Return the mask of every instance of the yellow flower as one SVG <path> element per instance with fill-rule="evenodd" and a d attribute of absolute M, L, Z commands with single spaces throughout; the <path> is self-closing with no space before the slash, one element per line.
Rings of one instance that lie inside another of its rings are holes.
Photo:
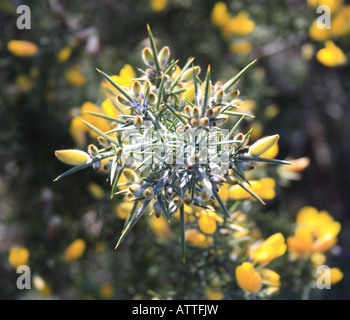
<path fill-rule="evenodd" d="M 318 212 L 318 210 L 311 206 L 305 206 L 299 210 L 296 221 L 298 226 L 295 232 L 295 234 L 287 239 L 288 246 L 288 250 L 297 257 L 301 257 L 313 253 L 322 253 L 328 250 L 336 244 L 337 240 L 337 236 L 340 231 L 341 227 L 340 223 L 336 221 L 325 211 Z"/>
<path fill-rule="evenodd" d="M 231 52 L 235 54 L 241 55 L 245 55 L 251 52 L 253 47 L 251 43 L 249 41 L 241 40 L 237 40 L 239 41 L 232 42 L 229 47 Z"/>
<path fill-rule="evenodd" d="M 350 5 L 346 5 L 341 8 L 341 9 L 333 19 L 332 17 L 332 22 L 330 31 L 331 31 L 333 37 L 340 37 L 348 35 L 350 32 Z"/>
<path fill-rule="evenodd" d="M 336 268 L 330 268 L 330 284 L 333 285 L 339 282 L 343 279 L 343 273 L 340 269 Z"/>
<path fill-rule="evenodd" d="M 274 259 L 283 255 L 287 248 L 284 237 L 281 233 L 276 233 L 268 238 L 263 242 L 259 244 L 253 245 L 250 249 L 249 253 L 252 260 L 256 261 L 260 264 L 268 263 Z"/>
<path fill-rule="evenodd" d="M 254 156 L 259 156 L 264 153 L 268 151 L 274 144 L 276 144 L 279 138 L 279 135 L 277 134 L 275 135 L 273 135 L 262 138 L 257 141 L 249 147 L 249 153 Z"/>
<path fill-rule="evenodd" d="M 231 17 L 227 9 L 227 5 L 223 2 L 219 1 L 221 2 L 217 2 L 214 6 L 211 13 L 211 20 L 213 24 L 219 27 L 221 27 L 225 25 L 229 20 Z"/>
<path fill-rule="evenodd" d="M 84 163 L 90 159 L 90 155 L 85 152 L 80 150 L 71 149 L 67 149 L 65 150 L 59 150 L 55 151 L 55 154 L 58 159 L 63 162 L 67 164 L 76 166 L 81 164 Z"/>
<path fill-rule="evenodd" d="M 132 79 L 136 78 L 136 74 L 131 65 L 127 64 L 120 70 L 120 71 L 119 75 L 113 75 L 109 77 L 114 81 L 114 82 L 123 87 L 129 87 L 132 83 Z M 111 84 L 106 80 L 103 80 L 102 84 L 101 84 L 103 89 L 107 89 L 106 88 L 110 89 L 110 90 L 115 93 L 119 91 Z"/>
<path fill-rule="evenodd" d="M 170 229 L 169 223 L 166 218 L 165 218 L 162 214 L 158 219 L 154 213 L 150 218 L 150 220 L 149 220 L 151 228 L 156 235 L 160 238 L 164 240 L 166 240 L 170 238 L 172 234 L 171 227 Z"/>
<path fill-rule="evenodd" d="M 16 86 L 22 91 L 28 91 L 32 88 L 34 84 L 32 79 L 28 76 L 23 74 L 19 74 L 16 78 L 15 83 L 16 81 Z"/>
<path fill-rule="evenodd" d="M 217 222 L 222 222 L 225 220 L 224 219 L 220 217 L 212 210 L 207 210 L 205 209 L 200 212 L 200 217 L 198 222 L 199 226 L 199 228 L 202 232 L 207 234 L 211 234 L 215 232 L 217 228 Z"/>
<path fill-rule="evenodd" d="M 96 183 L 90 182 L 87 186 L 89 192 L 94 198 L 99 200 L 103 199 L 105 194 L 104 190 L 101 186 Z"/>
<path fill-rule="evenodd" d="M 208 300 L 222 300 L 224 296 L 224 294 L 219 290 L 213 288 L 209 286 L 206 286 L 205 289 L 205 294 Z"/>
<path fill-rule="evenodd" d="M 84 75 L 81 70 L 80 66 L 76 65 L 73 66 L 65 71 L 65 77 L 68 83 L 74 86 L 79 87 L 84 86 L 86 83 L 86 79 Z"/>
<path fill-rule="evenodd" d="M 274 145 L 266 151 L 260 155 L 260 157 L 265 158 L 273 159 L 274 158 L 278 155 L 279 150 L 278 143 L 274 143 L 276 144 L 272 144 Z"/>
<path fill-rule="evenodd" d="M 238 15 L 231 18 L 229 20 L 224 27 L 226 32 L 233 33 L 231 34 L 241 35 L 239 36 L 250 34 L 253 30 L 255 26 L 255 23 L 251 20 L 249 19 L 249 15 L 246 11 L 242 11 L 238 13 Z"/>
<path fill-rule="evenodd" d="M 187 229 L 185 232 L 185 240 L 197 246 L 204 247 L 205 247 L 211 244 L 213 241 L 212 237 L 207 236 L 202 233 L 198 230 L 194 228 L 190 228 L 192 229 Z"/>
<path fill-rule="evenodd" d="M 67 46 L 63 48 L 58 52 L 57 57 L 58 62 L 62 63 L 68 60 L 71 55 L 72 51 L 72 48 L 69 46 Z"/>
<path fill-rule="evenodd" d="M 309 35 L 311 38 L 312 39 L 316 41 L 324 41 L 329 39 L 331 35 L 331 29 L 323 28 L 319 28 L 317 24 L 317 22 L 315 19 L 309 29 Z"/>
<path fill-rule="evenodd" d="M 87 127 L 82 120 L 85 121 L 104 132 L 111 130 L 112 126 L 110 125 L 109 121 L 103 118 L 88 114 L 87 112 L 92 112 L 102 114 L 104 113 L 103 110 L 91 102 L 88 101 L 83 104 L 80 109 L 81 114 L 73 118 L 70 125 L 70 133 L 72 137 L 79 146 L 86 145 L 87 141 L 86 137 L 87 133 L 93 138 L 96 139 L 99 135 L 93 130 Z"/>
<path fill-rule="evenodd" d="M 35 43 L 27 41 L 16 40 L 12 40 L 8 42 L 7 47 L 10 52 L 14 55 L 20 57 L 29 57 L 33 56 L 37 54 L 39 50 L 38 46 Z"/>
<path fill-rule="evenodd" d="M 27 265 L 29 258 L 30 255 L 29 250 L 24 247 L 19 247 L 13 246 L 9 249 L 9 253 L 8 260 L 10 264 L 11 265 L 15 268 L 17 269 L 19 266 L 23 265 Z"/>
<path fill-rule="evenodd" d="M 280 282 L 280 275 L 271 269 L 264 268 L 260 270 L 259 269 L 259 274 L 260 274 L 264 283 L 271 287 L 280 287 L 281 283 Z"/>
<path fill-rule="evenodd" d="M 52 291 L 51 288 L 46 282 L 43 278 L 37 275 L 36 274 L 33 278 L 33 284 L 36 289 L 44 296 L 46 297 L 50 295 Z"/>
<path fill-rule="evenodd" d="M 134 202 L 130 201 L 126 202 L 122 202 L 116 206 L 115 211 L 116 216 L 120 219 L 124 220 L 128 217 L 130 212 L 131 212 L 134 205 Z"/>
<path fill-rule="evenodd" d="M 239 266 L 235 269 L 236 280 L 239 287 L 251 293 L 257 293 L 262 287 L 262 279 L 260 275 L 254 268 L 252 264 L 248 262 L 244 262 Z"/>
<path fill-rule="evenodd" d="M 165 8 L 167 4 L 167 0 L 151 0 L 150 2 L 150 6 L 153 11 L 158 12 L 163 11 Z"/>
<path fill-rule="evenodd" d="M 324 65 L 328 67 L 334 67 L 342 65 L 346 63 L 347 59 L 343 51 L 338 47 L 330 40 L 325 42 L 325 48 L 320 49 L 316 54 L 316 57 L 319 62 Z"/>
<path fill-rule="evenodd" d="M 105 299 L 109 299 L 113 296 L 114 292 L 113 288 L 110 284 L 104 283 L 106 284 L 102 284 L 99 289 L 100 296 Z"/>
<path fill-rule="evenodd" d="M 84 240 L 79 238 L 75 240 L 65 249 L 62 258 L 65 262 L 69 262 L 74 261 L 80 258 L 84 253 L 86 248 L 86 244 Z"/>
<path fill-rule="evenodd" d="M 312 249 L 313 239 L 311 232 L 307 229 L 305 229 L 300 227 L 295 230 L 295 235 L 287 238 L 288 249 L 290 253 L 296 254 L 297 257 L 301 257 L 311 253 Z"/>

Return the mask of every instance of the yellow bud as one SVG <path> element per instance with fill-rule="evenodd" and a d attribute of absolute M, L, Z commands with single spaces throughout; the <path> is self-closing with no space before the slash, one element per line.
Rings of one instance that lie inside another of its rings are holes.
<path fill-rule="evenodd" d="M 130 92 L 133 97 L 137 99 L 140 95 L 142 87 L 141 83 L 138 81 L 134 81 L 131 86 L 130 88 Z"/>
<path fill-rule="evenodd" d="M 193 80 L 193 68 L 189 68 L 191 69 L 186 70 L 183 74 L 181 78 L 181 80 L 185 82 Z M 198 76 L 201 70 L 199 66 L 195 66 L 197 67 L 194 67 L 194 69 L 196 76 Z"/>
<path fill-rule="evenodd" d="M 143 194 L 146 200 L 151 200 L 154 196 L 153 190 L 150 188 L 148 188 L 144 190 Z"/>
<path fill-rule="evenodd" d="M 77 239 L 71 243 L 66 249 L 64 252 L 62 257 L 65 262 L 70 262 L 78 259 L 82 256 L 85 251 L 86 245 L 85 241 L 82 239 Z"/>
<path fill-rule="evenodd" d="M 270 136 L 257 140 L 254 144 L 249 147 L 249 153 L 254 156 L 259 156 L 268 150 L 278 141 L 279 137 L 279 135 L 277 134 L 275 135 Z"/>
<path fill-rule="evenodd" d="M 127 181 L 132 182 L 136 182 L 137 180 L 137 176 L 135 172 L 131 169 L 127 168 L 125 168 L 123 172 L 123 175 Z"/>
<path fill-rule="evenodd" d="M 135 115 L 134 122 L 135 127 L 140 127 L 143 123 L 143 119 L 142 117 L 137 115 L 136 117 Z"/>
<path fill-rule="evenodd" d="M 80 150 L 68 149 L 66 150 L 59 150 L 55 151 L 55 154 L 58 159 L 63 162 L 70 165 L 79 165 L 91 159 L 89 155 L 85 152 Z"/>

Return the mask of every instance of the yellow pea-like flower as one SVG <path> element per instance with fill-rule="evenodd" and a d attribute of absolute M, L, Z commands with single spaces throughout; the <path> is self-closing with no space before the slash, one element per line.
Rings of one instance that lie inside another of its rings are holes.
<path fill-rule="evenodd" d="M 330 268 L 330 281 L 331 285 L 333 285 L 339 282 L 343 279 L 344 274 L 343 273 L 339 268 Z"/>
<path fill-rule="evenodd" d="M 262 280 L 261 275 L 257 272 L 252 264 L 248 262 L 244 262 L 236 268 L 235 272 L 237 284 L 239 285 L 239 287 L 251 293 L 256 293 L 261 290 L 262 286 Z"/>
<path fill-rule="evenodd" d="M 308 229 L 302 228 L 296 228 L 294 236 L 288 237 L 287 239 L 288 251 L 297 255 L 298 256 L 303 256 L 312 252 L 312 250 L 313 238 L 311 233 Z"/>
<path fill-rule="evenodd" d="M 71 149 L 68 149 L 64 150 L 59 150 L 55 151 L 55 154 L 58 159 L 63 162 L 70 165 L 79 165 L 89 160 L 90 158 L 89 154 L 85 152 L 80 150 Z"/>
<path fill-rule="evenodd" d="M 213 24 L 219 27 L 223 27 L 230 19 L 231 17 L 228 11 L 226 3 L 219 1 L 214 6 L 211 13 L 211 20 Z"/>
<path fill-rule="evenodd" d="M 252 246 L 249 253 L 252 260 L 256 261 L 260 264 L 268 263 L 274 259 L 281 256 L 286 252 L 287 246 L 285 242 L 284 236 L 280 233 L 276 233 L 268 238 L 263 242 L 259 244 Z"/>
<path fill-rule="evenodd" d="M 16 40 L 12 40 L 8 42 L 7 47 L 10 52 L 14 55 L 20 57 L 29 57 L 33 56 L 37 54 L 39 50 L 39 48 L 35 43 L 28 41 Z"/>
<path fill-rule="evenodd" d="M 188 229 L 185 231 L 185 240 L 197 246 L 204 247 L 205 247 L 211 244 L 213 241 L 212 237 L 207 236 L 202 233 L 197 229 L 194 228 Z"/>
<path fill-rule="evenodd" d="M 274 271 L 270 269 L 266 268 L 262 268 L 264 269 L 259 270 L 259 272 L 265 284 L 266 282 L 268 286 L 275 287 L 280 287 L 281 284 L 280 279 L 280 275 Z"/>
<path fill-rule="evenodd" d="M 347 60 L 346 56 L 342 50 L 333 43 L 335 42 L 328 40 L 325 44 L 325 48 L 320 49 L 316 54 L 316 57 L 319 62 L 324 65 L 328 67 L 334 67 L 339 66 L 344 64 L 348 61 Z"/>
<path fill-rule="evenodd" d="M 204 210 L 200 212 L 199 222 L 198 220 L 199 227 L 202 232 L 207 234 L 211 234 L 215 232 L 217 228 L 217 222 L 221 222 L 225 221 L 214 212 L 216 211 L 208 210 Z"/>
<path fill-rule="evenodd" d="M 84 253 L 86 248 L 86 244 L 84 240 L 79 238 L 75 240 L 65 249 L 62 258 L 65 262 L 70 262 L 79 259 Z"/>
<path fill-rule="evenodd" d="M 164 10 L 167 4 L 167 0 L 151 0 L 150 2 L 150 6 L 153 11 L 156 12 L 160 12 Z"/>
<path fill-rule="evenodd" d="M 259 156 L 266 152 L 278 141 L 279 137 L 279 135 L 278 134 L 274 135 L 268 136 L 258 140 L 254 144 L 249 147 L 249 153 L 254 156 Z"/>
<path fill-rule="evenodd" d="M 30 255 L 29 250 L 24 247 L 18 247 L 14 246 L 9 249 L 9 253 L 8 260 L 10 264 L 11 265 L 15 268 L 17 269 L 20 265 L 27 265 L 29 258 Z"/>

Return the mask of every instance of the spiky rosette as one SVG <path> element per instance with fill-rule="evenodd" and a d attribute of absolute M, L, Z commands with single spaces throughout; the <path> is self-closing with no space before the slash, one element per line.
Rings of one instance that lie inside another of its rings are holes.
<path fill-rule="evenodd" d="M 135 204 L 130 213 L 116 247 L 121 243 L 148 207 L 152 205 L 157 218 L 162 214 L 169 220 L 180 210 L 182 250 L 184 256 L 184 233 L 185 229 L 184 208 L 185 202 L 205 209 L 212 201 L 217 201 L 228 218 L 231 217 L 218 193 L 221 186 L 226 180 L 238 184 L 258 200 L 264 202 L 245 185 L 249 184 L 243 171 L 253 169 L 253 162 L 287 163 L 284 161 L 258 157 L 278 140 L 277 135 L 256 143 L 249 149 L 248 144 L 250 132 L 243 134 L 237 131 L 244 118 L 253 116 L 236 111 L 240 105 L 239 92 L 235 87 L 239 79 L 255 62 L 251 63 L 234 77 L 223 84 L 219 82 L 212 84 L 210 65 L 202 82 L 199 77 L 201 67 L 193 65 L 194 58 L 190 58 L 181 70 L 177 60 L 170 60 L 170 50 L 166 46 L 158 53 L 150 28 L 147 29 L 151 46 L 142 50 L 142 58 L 146 66 L 146 70 L 140 70 L 142 76 L 134 80 L 128 88 L 119 86 L 107 73 L 97 70 L 117 91 L 117 95 L 113 97 L 115 105 L 121 113 L 118 117 L 111 117 L 104 114 L 89 113 L 115 123 L 115 128 L 107 132 L 103 132 L 91 124 L 86 122 L 87 126 L 98 134 L 101 148 L 89 145 L 90 159 L 61 175 L 56 180 L 91 165 L 95 170 L 109 172 L 109 181 L 111 185 L 111 197 L 132 193 Z M 231 129 L 224 129 L 220 126 L 231 118 L 230 123 L 234 123 Z"/>

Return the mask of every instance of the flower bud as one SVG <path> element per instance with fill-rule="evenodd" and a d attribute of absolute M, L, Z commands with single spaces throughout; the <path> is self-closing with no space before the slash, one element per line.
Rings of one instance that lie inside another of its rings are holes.
<path fill-rule="evenodd" d="M 135 81 L 131 84 L 130 89 L 130 94 L 136 99 L 140 96 L 142 87 L 141 83 L 139 81 Z"/>
<path fill-rule="evenodd" d="M 95 145 L 91 144 L 88 147 L 88 152 L 91 157 L 96 157 L 98 153 L 98 149 Z"/>
<path fill-rule="evenodd" d="M 80 150 L 68 149 L 70 150 L 59 150 L 55 151 L 55 154 L 58 159 L 63 162 L 70 165 L 79 165 L 91 159 L 88 153 L 85 152 Z"/>
<path fill-rule="evenodd" d="M 168 62 L 170 55 L 170 50 L 168 46 L 166 46 L 162 48 L 158 55 L 158 60 L 160 64 L 161 68 L 162 67 Z"/>
<path fill-rule="evenodd" d="M 138 185 L 132 185 L 128 188 L 129 190 L 135 197 L 139 197 L 143 195 L 143 189 Z"/>
<path fill-rule="evenodd" d="M 189 68 L 191 69 L 186 70 L 183 74 L 181 78 L 181 80 L 185 82 L 193 80 L 193 68 Z M 194 68 L 196 76 L 198 76 L 201 70 L 199 66 L 198 66 L 194 67 Z"/>
<path fill-rule="evenodd" d="M 147 96 L 146 101 L 146 105 L 154 105 L 157 99 L 157 97 L 155 93 L 154 92 L 150 92 Z"/>
<path fill-rule="evenodd" d="M 279 135 L 277 134 L 275 135 L 270 136 L 257 140 L 254 144 L 249 147 L 249 154 L 255 156 L 259 156 L 268 150 L 278 141 L 279 137 Z"/>
<path fill-rule="evenodd" d="M 131 105 L 130 101 L 126 99 L 123 95 L 119 94 L 118 94 L 116 98 L 119 103 L 123 105 L 129 107 L 127 106 L 131 106 Z"/>
<path fill-rule="evenodd" d="M 141 127 L 143 123 L 143 119 L 142 117 L 137 115 L 136 117 L 135 115 L 134 122 L 135 127 Z"/>
<path fill-rule="evenodd" d="M 156 201 L 154 204 L 153 208 L 154 210 L 155 215 L 157 218 L 161 218 L 160 217 L 162 213 L 163 212 L 160 204 L 159 201 Z"/>
<path fill-rule="evenodd" d="M 151 200 L 154 196 L 153 190 L 150 188 L 148 188 L 144 190 L 143 195 L 144 196 L 146 200 Z"/>
<path fill-rule="evenodd" d="M 150 67 L 154 66 L 154 59 L 152 51 L 149 47 L 147 47 L 143 49 L 142 54 L 142 59 L 145 64 Z"/>
<path fill-rule="evenodd" d="M 208 117 L 204 117 L 200 119 L 200 124 L 203 126 L 208 126 L 209 122 L 209 121 Z"/>
<path fill-rule="evenodd" d="M 232 91 L 225 95 L 224 100 L 226 102 L 230 102 L 236 98 L 239 94 L 239 90 L 235 90 L 233 91 Z"/>
<path fill-rule="evenodd" d="M 243 289 L 251 293 L 255 293 L 259 291 L 262 287 L 262 279 L 259 273 L 255 270 L 253 265 L 252 264 L 248 262 L 244 262 L 236 268 L 235 272 L 237 284 Z"/>
<path fill-rule="evenodd" d="M 184 201 L 183 200 L 180 196 L 176 195 L 173 199 L 173 204 L 174 202 L 175 206 L 179 207 L 183 205 Z"/>
<path fill-rule="evenodd" d="M 221 104 L 223 100 L 224 96 L 224 90 L 220 89 L 222 90 L 217 91 L 215 95 L 214 99 L 216 103 Z"/>

